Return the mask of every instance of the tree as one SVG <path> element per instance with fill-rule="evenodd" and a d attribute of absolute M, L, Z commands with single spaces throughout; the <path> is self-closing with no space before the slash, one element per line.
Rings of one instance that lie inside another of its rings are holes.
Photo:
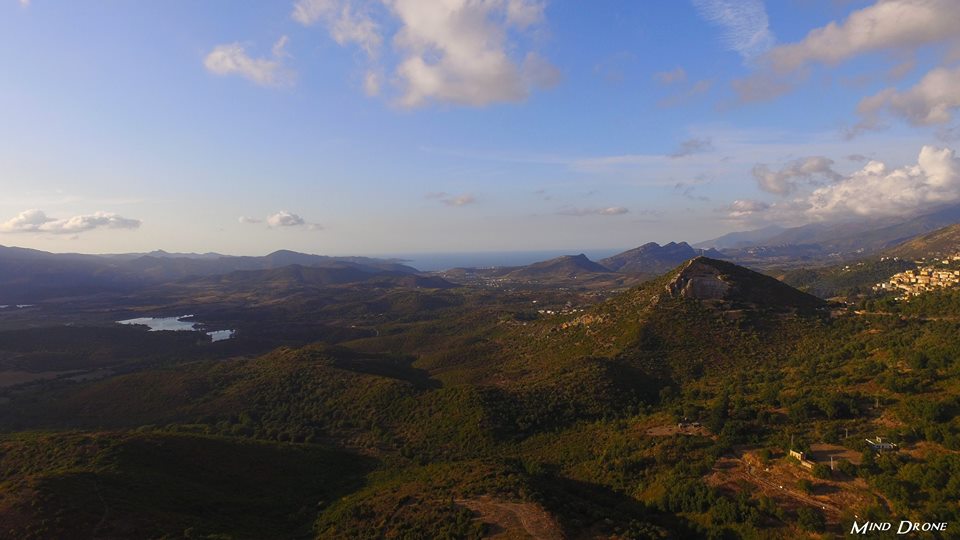
<path fill-rule="evenodd" d="M 813 466 L 812 472 L 813 476 L 817 478 L 824 479 L 828 479 L 832 477 L 832 472 L 829 466 L 823 463 L 819 463 Z"/>
<path fill-rule="evenodd" d="M 728 390 L 724 389 L 720 396 L 716 399 L 711 408 L 708 422 L 708 426 L 713 433 L 720 433 L 727 421 L 730 403 L 730 399 Z"/>
<path fill-rule="evenodd" d="M 797 511 L 798 523 L 801 528 L 811 531 L 820 532 L 824 530 L 826 525 L 824 515 L 819 511 L 809 507 L 802 507 Z"/>

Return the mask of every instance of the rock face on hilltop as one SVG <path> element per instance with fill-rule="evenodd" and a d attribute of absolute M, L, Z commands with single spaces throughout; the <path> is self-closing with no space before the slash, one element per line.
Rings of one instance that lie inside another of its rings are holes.
<path fill-rule="evenodd" d="M 728 262 L 700 256 L 693 259 L 682 266 L 666 286 L 666 291 L 670 296 L 716 303 L 727 303 L 735 306 L 783 311 L 804 310 L 813 310 L 826 304 L 823 300 L 795 289 L 773 278 Z"/>
<path fill-rule="evenodd" d="M 672 241 L 662 246 L 654 242 L 650 242 L 641 246 L 601 260 L 600 264 L 611 270 L 623 273 L 657 275 L 668 271 L 680 264 L 701 254 L 700 250 L 695 249 L 685 242 L 676 243 Z M 715 257 L 720 256 L 719 252 L 711 249 L 707 254 Z"/>

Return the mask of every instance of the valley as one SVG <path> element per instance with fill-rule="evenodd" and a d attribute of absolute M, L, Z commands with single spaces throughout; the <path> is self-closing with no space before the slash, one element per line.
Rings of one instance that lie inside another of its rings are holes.
<path fill-rule="evenodd" d="M 8 535 L 22 538 L 87 537 L 329 538 L 350 537 L 553 538 L 818 537 L 840 535 L 856 516 L 955 519 L 960 465 L 960 375 L 955 359 L 960 352 L 960 305 L 951 291 L 932 291 L 906 301 L 872 291 L 877 275 L 892 276 L 901 261 L 880 258 L 782 273 L 785 282 L 729 261 L 703 256 L 685 244 L 647 245 L 600 262 L 573 255 L 518 268 L 462 269 L 425 273 L 372 259 L 346 264 L 286 255 L 291 265 L 213 274 L 178 276 L 119 291 L 80 290 L 58 297 L 39 275 L 35 306 L 0 311 L 0 514 Z M 864 441 L 878 436 L 896 442 L 900 451 L 877 454 Z M 807 469 L 789 455 L 803 451 L 813 465 Z M 230 339 L 214 339 L 213 332 L 230 330 Z"/>

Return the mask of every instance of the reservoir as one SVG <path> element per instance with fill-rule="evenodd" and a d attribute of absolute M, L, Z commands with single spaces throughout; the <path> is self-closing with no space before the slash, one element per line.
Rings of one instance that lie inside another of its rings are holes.
<path fill-rule="evenodd" d="M 136 318 L 118 321 L 116 323 L 127 325 L 140 325 L 147 326 L 150 331 L 201 331 L 201 323 L 192 321 L 185 320 L 193 317 L 193 315 L 183 315 L 174 317 L 150 317 Z M 205 332 L 211 339 L 214 342 L 230 339 L 235 336 L 235 330 L 218 330 Z"/>

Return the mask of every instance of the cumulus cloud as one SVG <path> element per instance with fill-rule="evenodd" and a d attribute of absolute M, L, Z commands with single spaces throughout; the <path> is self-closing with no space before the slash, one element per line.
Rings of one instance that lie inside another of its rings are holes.
<path fill-rule="evenodd" d="M 843 177 L 832 169 L 834 161 L 823 156 L 812 156 L 792 161 L 777 171 L 771 170 L 766 164 L 758 164 L 753 167 L 752 174 L 757 181 L 760 189 L 774 194 L 785 195 L 796 191 L 800 183 L 810 184 L 815 183 L 820 179 L 827 179 L 831 181 L 838 181 Z"/>
<path fill-rule="evenodd" d="M 623 215 L 629 213 L 629 209 L 619 206 L 612 206 L 614 207 L 598 208 L 565 208 L 559 211 L 557 214 L 569 216 L 587 216 L 591 215 L 606 216 L 614 216 Z"/>
<path fill-rule="evenodd" d="M 924 146 L 920 151 L 917 164 L 899 168 L 891 168 L 879 161 L 868 162 L 862 169 L 838 182 L 814 190 L 806 200 L 808 207 L 805 214 L 820 219 L 834 219 L 853 215 L 874 217 L 893 215 L 905 215 L 943 204 L 960 202 L 960 161 L 952 149 Z"/>
<path fill-rule="evenodd" d="M 703 18 L 723 29 L 723 42 L 727 48 L 736 52 L 743 58 L 749 61 L 766 52 L 775 42 L 775 38 L 769 27 L 769 20 L 762 0 L 693 0 L 693 4 Z"/>
<path fill-rule="evenodd" d="M 390 30 L 396 29 L 389 41 L 398 60 L 393 70 L 393 79 L 400 88 L 399 104 L 405 107 L 419 107 L 434 101 L 473 106 L 482 106 L 500 102 L 515 102 L 525 100 L 534 89 L 551 87 L 559 81 L 559 71 L 548 61 L 534 51 L 523 52 L 515 36 L 543 23 L 545 6 L 543 0 L 439 0 L 435 2 L 416 0 L 381 0 L 377 2 L 357 0 L 297 0 L 292 17 L 303 25 L 323 24 L 339 45 L 356 45 L 366 52 L 368 67 L 363 89 L 371 96 L 381 92 L 380 51 Z"/>
<path fill-rule="evenodd" d="M 426 194 L 426 198 L 438 200 L 446 206 L 460 207 L 472 204 L 476 202 L 476 198 L 470 194 L 452 195 L 445 192 L 435 192 Z"/>
<path fill-rule="evenodd" d="M 955 0 L 877 0 L 874 4 L 854 11 L 842 22 L 833 21 L 826 25 L 812 30 L 801 41 L 774 46 L 761 58 L 764 69 L 748 77 L 732 82 L 740 103 L 767 101 L 789 92 L 797 83 L 808 75 L 806 67 L 816 63 L 835 65 L 862 55 L 877 52 L 887 52 L 898 62 L 887 74 L 896 80 L 914 68 L 916 51 L 925 46 L 945 46 L 960 50 L 960 13 Z M 870 128 L 866 124 L 856 129 Z"/>
<path fill-rule="evenodd" d="M 754 201 L 736 201 L 730 208 L 730 216 L 735 218 L 752 217 L 763 214 L 764 219 L 785 222 L 839 221 L 845 219 L 867 217 L 909 216 L 932 210 L 943 205 L 960 203 L 960 160 L 953 149 L 924 146 L 921 150 L 916 164 L 900 167 L 891 167 L 879 161 L 870 161 L 859 170 L 834 182 L 800 194 L 794 198 L 776 204 L 758 203 Z"/>
<path fill-rule="evenodd" d="M 938 67 L 926 74 L 915 86 L 903 91 L 889 88 L 862 100 L 857 109 L 862 119 L 854 131 L 876 128 L 880 125 L 879 115 L 886 112 L 902 119 L 915 126 L 941 125 L 951 122 L 957 109 L 960 108 L 960 67 L 952 69 Z"/>
<path fill-rule="evenodd" d="M 125 218 L 116 214 L 107 212 L 98 212 L 91 214 L 58 219 L 47 216 L 43 211 L 36 209 L 31 209 L 22 212 L 6 222 L 0 224 L 0 232 L 48 233 L 53 234 L 76 234 L 100 228 L 113 229 L 137 229 L 141 224 L 141 220 Z"/>
<path fill-rule="evenodd" d="M 519 62 L 508 54 L 507 30 L 511 27 L 524 28 L 537 21 L 542 11 L 517 6 L 518 2 L 473 2 L 466 0 L 447 0 L 440 5 L 413 0 L 394 0 L 390 6 L 403 25 L 393 40 L 404 56 L 396 70 L 404 88 L 401 104 L 410 107 L 420 106 L 433 99 L 467 105 L 482 106 L 497 102 L 513 102 L 525 99 L 532 88 L 551 85 L 557 78 L 556 70 L 534 52 L 530 52 Z M 505 8 L 507 13 L 505 22 L 493 19 Z"/>
<path fill-rule="evenodd" d="M 712 139 L 708 138 L 692 138 L 682 142 L 679 147 L 674 153 L 670 154 L 670 157 L 675 158 L 679 158 L 691 155 L 697 153 L 706 152 L 713 149 Z"/>
<path fill-rule="evenodd" d="M 288 40 L 287 36 L 283 36 L 272 46 L 271 57 L 265 58 L 253 58 L 247 54 L 245 46 L 238 42 L 218 45 L 204 58 L 204 66 L 210 72 L 220 76 L 237 75 L 263 86 L 279 86 L 290 84 L 294 77 L 293 72 L 283 66 L 282 58 L 288 55 L 285 50 Z"/>
<path fill-rule="evenodd" d="M 312 230 L 322 230 L 323 228 L 320 224 L 308 222 L 298 214 L 292 213 L 285 210 L 281 210 L 273 214 L 268 215 L 265 219 L 247 216 L 241 216 L 237 221 L 242 224 L 265 224 L 267 228 L 274 229 L 279 229 L 302 228 Z"/>
<path fill-rule="evenodd" d="M 875 4 L 853 12 L 840 24 L 833 22 L 809 32 L 805 38 L 799 42 L 777 46 L 768 53 L 767 57 L 774 68 L 782 72 L 795 70 L 809 63 L 816 62 L 836 64 L 862 54 L 878 51 L 911 50 L 925 45 L 947 41 L 960 41 L 957 29 L 960 25 L 960 13 L 955 0 L 878 0 Z"/>
<path fill-rule="evenodd" d="M 770 208 L 769 204 L 761 201 L 746 199 L 736 200 L 728 207 L 728 215 L 732 218 L 743 218 L 751 216 L 757 213 L 766 211 Z"/>
<path fill-rule="evenodd" d="M 267 217 L 266 224 L 272 228 L 293 227 L 306 225 L 306 221 L 299 215 L 285 211 L 280 211 Z"/>

